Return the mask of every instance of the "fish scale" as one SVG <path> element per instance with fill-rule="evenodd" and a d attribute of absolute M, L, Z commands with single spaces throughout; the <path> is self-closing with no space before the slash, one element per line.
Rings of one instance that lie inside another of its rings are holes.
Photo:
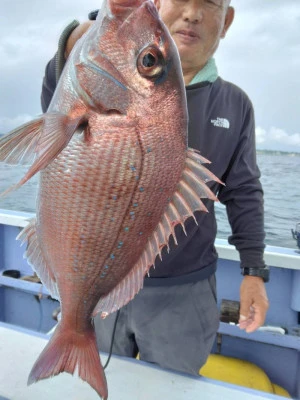
<path fill-rule="evenodd" d="M 118 239 L 112 240 L 118 236 L 118 232 L 123 231 L 127 221 L 122 223 L 123 217 L 126 213 L 132 197 L 132 193 L 123 193 L 125 187 L 127 192 L 130 185 L 134 188 L 137 184 L 133 177 L 130 169 L 125 173 L 119 166 L 119 159 L 127 160 L 126 149 L 131 154 L 136 138 L 135 130 L 131 130 L 132 136 L 124 130 L 115 134 L 115 141 L 112 133 L 99 135 L 99 141 L 94 140 L 101 149 L 96 160 L 96 165 L 92 164 L 90 144 L 84 147 L 81 141 L 76 142 L 74 146 L 80 146 L 81 150 L 80 157 L 86 167 L 76 172 L 76 161 L 71 160 L 75 167 L 75 173 L 72 172 L 72 164 L 69 163 L 70 174 L 64 174 L 64 186 L 69 189 L 58 194 L 55 188 L 56 182 L 54 181 L 54 188 L 48 176 L 48 171 L 42 172 L 41 187 L 52 193 L 41 205 L 41 213 L 49 208 L 47 203 L 51 204 L 53 196 L 62 205 L 57 211 L 57 219 L 58 225 L 44 223 L 41 219 L 40 224 L 46 227 L 50 226 L 51 232 L 43 234 L 49 238 L 48 243 L 54 238 L 53 246 L 56 245 L 57 236 L 61 230 L 62 220 L 68 228 L 68 236 L 72 238 L 74 245 L 70 249 L 70 255 L 76 254 L 77 258 L 91 261 L 95 256 L 98 268 L 107 265 Z M 52 169 L 56 170 L 60 164 L 64 165 L 68 160 L 68 153 L 74 151 L 68 146 L 48 169 L 51 176 Z M 121 142 L 121 146 L 115 146 L 114 159 L 110 155 L 110 150 L 106 154 L 104 143 L 108 141 Z M 81 232 L 87 232 L 89 240 L 84 242 L 84 246 L 79 246 L 77 238 Z M 73 202 L 79 197 L 81 201 L 80 215 L 76 204 L 73 208 Z M 105 283 L 104 293 L 110 289 L 110 285 L 114 287 L 115 281 Z M 64 210 L 69 209 L 69 218 L 59 215 L 60 210 Z M 72 264 L 72 260 L 64 254 L 66 268 Z M 120 173 L 126 178 L 117 186 Z M 112 199 L 113 193 L 118 193 L 118 200 Z M 84 192 L 80 191 L 81 183 L 85 185 Z M 106 208 L 108 204 L 110 213 L 103 212 Z M 115 216 L 113 222 L 110 216 Z M 86 270 L 83 262 L 84 274 Z M 135 165 L 139 160 L 135 159 Z M 102 245 L 99 249 L 99 241 Z M 65 238 L 61 237 L 59 241 Z M 95 253 L 97 249 L 99 254 Z"/>

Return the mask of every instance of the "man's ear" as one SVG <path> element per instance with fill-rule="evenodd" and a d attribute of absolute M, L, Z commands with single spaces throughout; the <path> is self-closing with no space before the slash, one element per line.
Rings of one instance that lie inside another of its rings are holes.
<path fill-rule="evenodd" d="M 158 11 L 160 8 L 160 0 L 153 0 L 154 3 Z"/>
<path fill-rule="evenodd" d="M 234 15 L 235 13 L 234 8 L 230 6 L 231 7 L 228 7 L 226 14 L 225 21 L 223 29 L 221 36 L 221 38 L 223 38 L 227 35 L 226 34 L 234 19 Z"/>

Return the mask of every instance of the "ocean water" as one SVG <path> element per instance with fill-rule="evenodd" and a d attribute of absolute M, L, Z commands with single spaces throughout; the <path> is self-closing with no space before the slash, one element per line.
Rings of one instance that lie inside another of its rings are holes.
<path fill-rule="evenodd" d="M 296 243 L 291 234 L 291 229 L 295 229 L 296 223 L 300 222 L 300 156 L 284 155 L 258 154 L 258 163 L 262 175 L 261 180 L 265 195 L 265 218 L 266 244 L 277 246 L 293 248 L 297 248 Z M 35 211 L 35 206 L 38 182 L 38 177 L 36 176 L 16 191 L 11 192 L 5 197 L 0 199 L 0 208 L 21 211 Z M 18 182 L 28 168 L 11 166 L 0 164 L 0 193 L 9 187 L 9 186 Z M 218 238 L 227 239 L 231 232 L 227 219 L 225 207 L 220 204 L 216 204 L 216 211 L 218 227 Z"/>

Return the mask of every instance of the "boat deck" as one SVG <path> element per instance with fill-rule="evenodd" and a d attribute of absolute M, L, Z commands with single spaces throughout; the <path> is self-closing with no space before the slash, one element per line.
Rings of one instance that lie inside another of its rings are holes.
<path fill-rule="evenodd" d="M 136 360 L 112 356 L 106 372 L 109 394 L 109 400 L 152 400 L 156 399 L 167 400 L 194 400 L 198 399 L 205 400 L 242 400 L 284 399 L 284 397 L 273 395 L 219 382 L 201 377 L 193 377 L 164 370 Z M 0 367 L 1 371 L 0 378 L 0 399 L 19 400 L 42 400 L 64 399 L 68 398 L 74 400 L 99 400 L 97 393 L 86 383 L 82 381 L 77 377 L 64 373 L 53 378 L 41 381 L 36 384 L 27 387 L 27 379 L 32 366 L 47 342 L 48 337 L 20 329 L 13 329 L 7 325 L 0 323 Z M 101 358 L 105 361 L 107 355 L 101 354 Z"/>

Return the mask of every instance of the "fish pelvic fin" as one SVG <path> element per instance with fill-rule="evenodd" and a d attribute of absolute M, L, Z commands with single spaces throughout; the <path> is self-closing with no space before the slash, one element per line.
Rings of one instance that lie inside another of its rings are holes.
<path fill-rule="evenodd" d="M 159 223 L 153 233 L 149 238 L 148 242 L 139 260 L 121 282 L 110 292 L 105 296 L 101 297 L 93 312 L 93 317 L 100 312 L 102 318 L 115 311 L 128 303 L 139 291 L 143 287 L 144 277 L 154 263 L 157 256 L 162 258 L 161 253 L 163 247 L 167 246 L 169 251 L 169 244 L 170 236 L 173 236 L 175 244 L 178 245 L 175 233 L 175 226 L 181 224 L 184 231 L 186 234 L 184 223 L 189 217 L 193 217 L 196 224 L 198 224 L 193 212 L 198 211 L 208 211 L 200 198 L 207 198 L 217 202 L 218 200 L 214 193 L 210 190 L 206 183 L 210 181 L 215 181 L 222 185 L 222 183 L 215 175 L 202 165 L 204 163 L 209 163 L 209 161 L 203 157 L 195 150 L 189 148 L 187 151 L 187 156 L 181 180 Z"/>
<path fill-rule="evenodd" d="M 63 114 L 55 113 L 46 113 L 40 117 L 17 128 L 0 139 L 0 161 L 12 165 L 28 165 L 32 164 L 30 168 L 21 180 L 3 193 L 2 196 L 20 187 L 38 172 L 44 168 L 66 147 L 78 126 L 81 121 L 81 118 L 72 119 Z"/>
<path fill-rule="evenodd" d="M 53 335 L 49 342 L 42 352 L 31 370 L 27 383 L 30 385 L 40 380 L 55 376 L 62 372 L 73 374 L 77 371 L 80 378 L 88 383 L 99 395 L 103 400 L 107 399 L 108 394 L 106 378 L 101 363 L 96 341 L 96 337 L 92 325 L 88 331 L 78 333 L 69 329 L 63 325 L 63 321 L 61 321 L 55 330 Z"/>
<path fill-rule="evenodd" d="M 28 224 L 19 234 L 16 239 L 21 241 L 21 246 L 27 241 L 27 248 L 24 254 L 24 258 L 26 258 L 28 262 L 39 277 L 42 283 L 48 290 L 52 298 L 60 300 L 58 288 L 54 274 L 52 269 L 50 265 L 46 262 L 42 249 L 41 249 L 36 230 L 36 218 L 30 220 Z"/>

